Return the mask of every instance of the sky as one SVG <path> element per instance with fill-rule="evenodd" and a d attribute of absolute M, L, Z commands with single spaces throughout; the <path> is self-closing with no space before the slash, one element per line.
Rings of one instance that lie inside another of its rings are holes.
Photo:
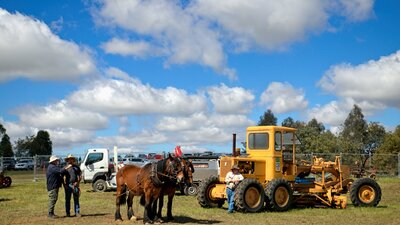
<path fill-rule="evenodd" d="M 360 106 L 367 121 L 379 122 L 389 131 L 400 125 L 400 0 L 310 0 L 306 1 L 290 0 L 222 0 L 72 0 L 56 1 L 0 0 L 0 120 L 12 141 L 35 134 L 41 129 L 49 132 L 55 154 L 82 153 L 88 148 L 117 146 L 121 152 L 171 152 L 179 144 L 184 152 L 200 152 L 208 150 L 219 152 L 231 152 L 232 132 L 237 134 L 238 142 L 244 141 L 246 127 L 256 125 L 261 115 L 270 108 L 278 120 L 278 125 L 287 117 L 306 122 L 314 118 L 336 133 L 355 104 Z"/>

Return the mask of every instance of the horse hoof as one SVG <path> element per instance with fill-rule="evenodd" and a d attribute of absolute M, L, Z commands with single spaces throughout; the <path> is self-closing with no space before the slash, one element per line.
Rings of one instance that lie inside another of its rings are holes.
<path fill-rule="evenodd" d="M 160 218 L 159 218 L 153 222 L 155 223 L 153 224 L 161 224 L 165 222 Z"/>
<path fill-rule="evenodd" d="M 136 216 L 132 216 L 130 219 L 130 221 L 137 221 L 137 217 Z"/>
<path fill-rule="evenodd" d="M 124 221 L 121 219 L 117 219 L 116 218 L 115 223 L 122 223 Z"/>

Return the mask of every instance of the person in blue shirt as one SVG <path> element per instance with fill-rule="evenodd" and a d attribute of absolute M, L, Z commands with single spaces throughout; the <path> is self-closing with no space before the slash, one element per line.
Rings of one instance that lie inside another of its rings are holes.
<path fill-rule="evenodd" d="M 67 161 L 69 167 L 66 174 L 65 179 L 64 187 L 65 191 L 65 205 L 66 213 L 67 217 L 70 217 L 71 195 L 73 196 L 74 202 L 74 211 L 76 216 L 79 217 L 81 216 L 80 211 L 80 206 L 79 202 L 80 192 L 79 184 L 81 180 L 81 172 L 80 168 L 76 165 L 76 159 L 71 153 L 66 159 L 65 157 L 65 161 Z"/>
<path fill-rule="evenodd" d="M 59 165 L 59 158 L 56 156 L 51 156 L 49 161 L 49 165 L 46 172 L 47 188 L 49 200 L 48 205 L 48 218 L 54 219 L 57 216 L 54 214 L 54 210 L 58 197 L 59 188 L 61 187 L 62 183 L 63 176 L 66 172 L 66 169 L 70 168 L 69 167 L 63 168 L 61 168 L 57 165 Z"/>

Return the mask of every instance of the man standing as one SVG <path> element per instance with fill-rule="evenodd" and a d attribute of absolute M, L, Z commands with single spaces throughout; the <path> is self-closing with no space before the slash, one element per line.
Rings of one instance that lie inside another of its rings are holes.
<path fill-rule="evenodd" d="M 243 180 L 244 178 L 239 172 L 239 168 L 237 165 L 233 165 L 230 172 L 227 173 L 225 180 L 227 187 L 226 189 L 227 193 L 228 209 L 228 213 L 233 213 L 234 205 L 234 201 L 235 189 L 239 183 L 239 182 Z"/>
<path fill-rule="evenodd" d="M 67 169 L 67 173 L 65 177 L 65 182 L 64 186 L 65 190 L 65 203 L 66 213 L 67 217 L 71 217 L 70 216 L 71 194 L 73 196 L 74 202 L 74 211 L 76 216 L 79 217 L 81 216 L 80 211 L 80 206 L 79 202 L 80 192 L 79 184 L 81 180 L 81 172 L 80 168 L 76 165 L 76 158 L 71 154 L 69 154 L 65 160 L 68 164 L 69 168 Z"/>
<path fill-rule="evenodd" d="M 56 217 L 54 213 L 54 211 L 55 205 L 58 199 L 58 193 L 60 186 L 61 188 L 62 181 L 62 177 L 66 170 L 64 170 L 70 167 L 62 168 L 58 167 L 59 163 L 59 158 L 56 156 L 51 156 L 49 161 L 49 165 L 46 172 L 47 186 L 48 195 L 49 199 L 48 210 L 48 217 L 52 219 Z"/>

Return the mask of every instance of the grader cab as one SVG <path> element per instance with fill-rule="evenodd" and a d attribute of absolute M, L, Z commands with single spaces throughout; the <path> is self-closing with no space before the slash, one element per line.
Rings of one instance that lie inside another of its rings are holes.
<path fill-rule="evenodd" d="M 225 177 L 233 165 L 238 165 L 241 173 L 245 179 L 236 186 L 234 199 L 236 210 L 246 212 L 257 212 L 267 209 L 275 211 L 286 211 L 295 205 L 322 206 L 341 208 L 347 208 L 347 194 L 350 190 L 350 197 L 354 206 L 376 206 L 381 198 L 381 189 L 374 179 L 362 178 L 354 181 L 350 176 L 350 168 L 341 164 L 339 155 L 334 161 L 326 161 L 322 158 L 314 157 L 312 162 L 296 162 L 296 147 L 299 143 L 295 135 L 296 129 L 278 126 L 253 126 L 246 129 L 246 155 L 240 155 L 235 146 L 236 135 L 233 139 L 233 157 L 220 157 L 220 171 L 219 176 L 211 176 L 201 182 L 197 198 L 199 203 L 203 207 L 222 207 L 227 197 L 226 192 Z"/>

